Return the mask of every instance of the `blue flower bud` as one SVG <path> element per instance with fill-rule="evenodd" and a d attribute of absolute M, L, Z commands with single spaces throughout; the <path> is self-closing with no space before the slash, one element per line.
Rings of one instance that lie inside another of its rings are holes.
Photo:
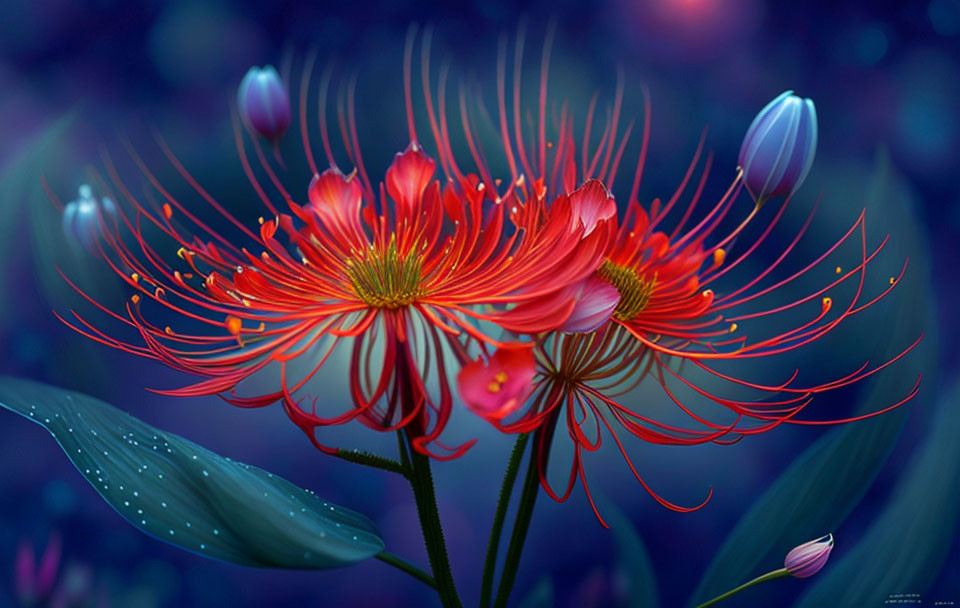
<path fill-rule="evenodd" d="M 103 231 L 116 223 L 117 211 L 115 204 L 110 198 L 104 197 L 98 201 L 93 195 L 89 185 L 83 184 L 78 188 L 78 198 L 66 204 L 63 211 L 62 226 L 67 239 L 73 244 L 82 248 L 95 255 L 99 252 L 97 243 Z"/>
<path fill-rule="evenodd" d="M 288 94 L 274 66 L 267 66 L 263 68 L 252 67 L 243 79 L 238 89 L 238 107 L 242 116 L 257 132 L 268 140 L 275 141 L 281 138 L 291 123 L 291 112 Z"/>
<path fill-rule="evenodd" d="M 804 181 L 811 167 L 815 155 L 817 140 L 817 117 L 812 99 L 802 99 L 787 90 L 764 107 L 751 124 L 744 139 L 739 155 L 739 164 L 743 171 L 743 179 L 748 190 L 759 205 L 771 197 L 783 194 L 792 195 Z"/>

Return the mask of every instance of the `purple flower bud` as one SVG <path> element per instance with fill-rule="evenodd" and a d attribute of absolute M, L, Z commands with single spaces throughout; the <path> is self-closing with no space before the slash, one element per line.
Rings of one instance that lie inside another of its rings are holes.
<path fill-rule="evenodd" d="M 812 576 L 821 570 L 826 563 L 834 545 L 832 533 L 817 539 L 800 545 L 790 551 L 785 558 L 784 565 L 789 574 L 798 578 L 804 578 Z"/>
<path fill-rule="evenodd" d="M 261 135 L 270 141 L 277 141 L 285 132 L 291 123 L 291 110 L 287 92 L 275 68 L 270 65 L 263 68 L 252 67 L 243 79 L 238 89 L 238 107 L 243 118 Z"/>
<path fill-rule="evenodd" d="M 98 201 L 93 195 L 90 186 L 83 184 L 78 190 L 79 197 L 65 205 L 62 220 L 62 227 L 68 240 L 95 255 L 98 253 L 98 240 L 105 229 L 109 229 L 117 220 L 117 210 L 114 203 L 110 198 L 104 197 Z"/>
<path fill-rule="evenodd" d="M 768 104 L 756 117 L 748 129 L 739 154 L 739 165 L 742 169 L 745 185 L 759 205 L 771 197 L 783 194 L 792 195 L 804 181 L 811 167 L 815 155 L 817 140 L 817 121 L 815 108 L 812 99 L 802 99 L 787 90 Z"/>

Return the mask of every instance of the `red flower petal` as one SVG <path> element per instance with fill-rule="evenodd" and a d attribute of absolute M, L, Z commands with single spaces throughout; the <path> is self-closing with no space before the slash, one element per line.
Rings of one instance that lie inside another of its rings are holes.
<path fill-rule="evenodd" d="M 392 164 L 386 173 L 386 184 L 389 195 L 398 205 L 399 209 L 408 214 L 417 206 L 424 191 L 435 171 L 435 161 L 428 157 L 416 143 L 411 143 L 404 152 L 396 155 Z"/>
<path fill-rule="evenodd" d="M 600 222 L 616 216 L 617 209 L 614 199 L 600 180 L 591 179 L 572 192 L 569 196 L 570 203 L 574 216 L 578 218 L 585 229 L 584 235 L 590 234 Z"/>
<path fill-rule="evenodd" d="M 532 348 L 502 348 L 497 350 L 486 363 L 480 360 L 468 364 L 462 368 L 457 377 L 458 386 L 461 397 L 471 411 L 488 420 L 498 421 L 515 412 L 522 406 L 532 390 L 532 382 L 536 366 Z"/>

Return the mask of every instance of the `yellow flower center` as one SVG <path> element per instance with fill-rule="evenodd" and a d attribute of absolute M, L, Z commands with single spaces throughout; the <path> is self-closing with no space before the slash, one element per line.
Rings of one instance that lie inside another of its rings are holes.
<path fill-rule="evenodd" d="M 492 393 L 498 393 L 502 389 L 502 385 L 509 379 L 509 375 L 504 371 L 499 371 L 494 375 L 494 379 L 488 384 L 488 391 Z"/>
<path fill-rule="evenodd" d="M 642 312 L 648 304 L 656 283 L 656 275 L 651 279 L 640 276 L 634 268 L 615 264 L 609 260 L 605 260 L 598 270 L 599 276 L 616 288 L 620 295 L 620 300 L 612 315 L 616 319 L 622 321 L 628 321 L 634 318 Z"/>
<path fill-rule="evenodd" d="M 346 260 L 346 275 L 356 296 L 369 306 L 375 308 L 395 309 L 408 306 L 425 293 L 422 284 L 422 268 L 420 258 L 415 254 L 402 255 L 399 251 L 395 240 L 391 239 L 389 246 L 383 252 L 370 248 L 362 257 Z"/>

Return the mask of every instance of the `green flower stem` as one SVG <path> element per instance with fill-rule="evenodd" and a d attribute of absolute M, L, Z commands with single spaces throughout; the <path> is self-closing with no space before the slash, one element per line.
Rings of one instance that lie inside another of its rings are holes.
<path fill-rule="evenodd" d="M 504 564 L 503 571 L 494 604 L 494 608 L 505 608 L 515 581 L 526 536 L 528 531 L 539 489 L 540 482 L 537 459 L 534 452 L 529 460 L 526 476 L 523 487 L 510 542 Z M 552 425 L 550 429 L 552 435 Z"/>
<path fill-rule="evenodd" d="M 377 559 L 413 576 L 415 578 L 435 589 L 438 587 L 434 578 L 422 570 L 411 564 L 402 558 L 386 551 L 384 551 L 376 556 Z"/>
<path fill-rule="evenodd" d="M 491 600 L 497 555 L 511 495 L 513 491 L 525 448 L 529 438 L 529 434 L 521 434 L 514 445 L 505 475 L 502 483 L 493 524 L 488 543 L 484 565 L 480 603 L 480 608 L 489 608 Z"/>
<path fill-rule="evenodd" d="M 414 449 L 409 449 L 405 447 L 401 454 L 406 454 L 411 464 L 411 474 L 409 478 L 412 486 L 421 527 L 423 533 L 431 567 L 443 608 L 462 608 L 455 586 L 449 561 L 436 499 L 429 458 Z"/>
<path fill-rule="evenodd" d="M 706 608 L 714 605 L 750 587 L 763 582 L 789 576 L 789 573 L 785 567 L 765 574 L 758 577 L 704 603 L 696 607 L 699 608 Z"/>
<path fill-rule="evenodd" d="M 337 449 L 336 456 L 347 461 L 379 469 L 409 477 L 410 474 L 409 467 L 395 460 L 366 452 L 357 450 L 353 450 Z"/>

